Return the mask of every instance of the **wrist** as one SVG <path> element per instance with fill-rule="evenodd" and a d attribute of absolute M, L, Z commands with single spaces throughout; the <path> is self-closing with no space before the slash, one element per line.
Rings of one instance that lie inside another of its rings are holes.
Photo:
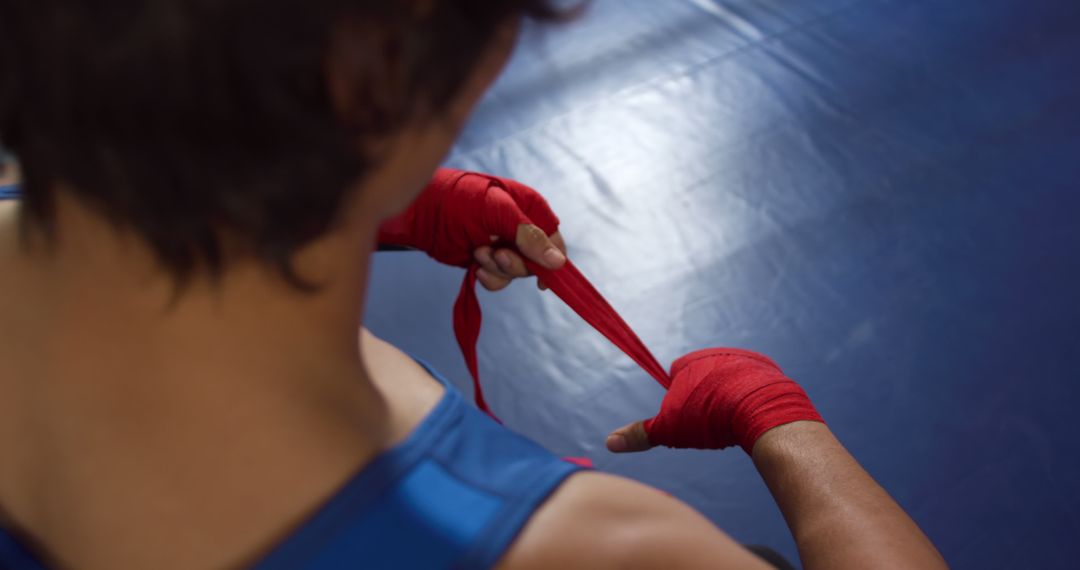
<path fill-rule="evenodd" d="M 755 464 L 769 463 L 777 459 L 790 457 L 796 454 L 804 455 L 816 448 L 839 443 L 825 423 L 813 420 L 799 420 L 774 427 L 764 432 L 754 443 L 750 454 Z"/>

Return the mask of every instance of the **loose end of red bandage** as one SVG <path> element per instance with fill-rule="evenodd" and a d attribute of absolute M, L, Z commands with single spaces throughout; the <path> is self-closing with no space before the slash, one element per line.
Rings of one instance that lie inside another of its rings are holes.
<path fill-rule="evenodd" d="M 583 457 L 563 457 L 563 461 L 580 466 L 585 468 L 592 469 L 594 468 L 594 464 L 589 458 Z"/>
<path fill-rule="evenodd" d="M 529 271 L 545 282 L 551 291 L 587 322 L 619 348 L 662 385 L 666 388 L 671 385 L 670 377 L 641 340 L 569 259 L 559 270 L 549 270 L 525 258 L 525 263 Z M 473 381 L 474 398 L 479 408 L 498 421 L 484 399 L 478 372 L 476 348 L 480 331 L 482 316 L 475 289 L 477 265 L 473 264 L 468 270 L 454 307 L 454 328 L 456 337 Z"/>

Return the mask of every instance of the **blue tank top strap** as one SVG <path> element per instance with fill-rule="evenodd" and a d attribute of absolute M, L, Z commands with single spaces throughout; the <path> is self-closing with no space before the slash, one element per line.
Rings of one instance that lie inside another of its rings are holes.
<path fill-rule="evenodd" d="M 16 570 L 45 570 L 44 565 L 14 537 L 15 536 L 0 528 L 0 568 Z"/>
<path fill-rule="evenodd" d="M 359 567 L 374 569 L 407 568 L 490 568 L 499 560 L 535 511 L 568 476 L 582 469 L 557 458 L 533 442 L 501 426 L 465 401 L 436 370 L 419 361 L 433 376 L 448 387 L 442 400 L 403 443 L 379 456 L 351 480 L 306 523 L 268 555 L 256 568 L 263 569 L 296 568 L 319 570 Z"/>

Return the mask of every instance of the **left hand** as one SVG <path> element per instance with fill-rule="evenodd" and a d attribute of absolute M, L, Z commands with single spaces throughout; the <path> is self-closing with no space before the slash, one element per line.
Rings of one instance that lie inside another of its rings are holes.
<path fill-rule="evenodd" d="M 525 277 L 530 275 L 521 256 L 511 248 L 482 246 L 474 250 L 473 257 L 481 266 L 477 273 L 477 277 L 482 286 L 489 291 L 498 291 L 506 287 L 513 279 Z M 530 224 L 522 224 L 517 228 L 516 245 L 519 251 L 533 262 L 550 269 L 556 269 L 565 264 L 567 250 L 561 234 L 557 231 L 548 236 L 537 226 Z M 547 286 L 538 278 L 537 285 L 540 290 L 546 290 Z"/>
<path fill-rule="evenodd" d="M 497 291 L 506 287 L 513 279 L 529 275 L 525 259 L 552 271 L 566 264 L 566 246 L 558 230 L 558 219 L 542 196 L 532 188 L 513 180 L 485 174 L 440 167 L 433 176 L 431 181 L 406 210 L 382 222 L 378 230 L 377 243 L 410 247 L 421 250 L 440 262 L 461 267 L 477 266 L 476 278 L 488 290 Z M 546 286 L 538 281 L 538 287 L 543 290 Z"/>

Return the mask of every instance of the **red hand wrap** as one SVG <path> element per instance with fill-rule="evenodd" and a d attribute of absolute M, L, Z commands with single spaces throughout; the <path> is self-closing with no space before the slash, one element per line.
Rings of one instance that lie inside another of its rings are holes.
<path fill-rule="evenodd" d="M 683 448 L 720 449 L 738 444 L 750 455 L 757 438 L 773 427 L 801 420 L 824 422 L 800 386 L 786 376 L 775 362 L 763 355 L 745 350 L 725 348 L 698 350 L 680 358 L 672 366 L 673 382 L 657 416 L 645 422 L 645 429 L 651 443 Z"/>
<path fill-rule="evenodd" d="M 560 270 L 551 271 L 522 256 L 528 270 L 539 278 L 574 311 L 629 356 L 664 387 L 670 389 L 659 415 L 644 425 L 652 443 L 674 447 L 719 448 L 740 444 L 749 454 L 757 438 L 770 428 L 800 420 L 823 421 L 799 386 L 785 376 L 770 358 L 736 349 L 708 349 L 692 353 L 674 362 L 670 378 L 651 352 L 569 259 Z M 438 169 L 432 181 L 407 211 L 381 225 L 378 242 L 414 247 L 424 251 L 436 260 L 468 269 L 454 307 L 454 331 L 473 380 L 476 405 L 497 420 L 484 400 L 478 374 L 476 348 L 482 317 L 475 290 L 477 264 L 473 260 L 473 250 L 485 245 L 513 248 L 519 224 L 533 223 L 549 235 L 558 229 L 558 219 L 538 192 L 513 180 L 449 169 Z"/>
<path fill-rule="evenodd" d="M 473 266 L 473 253 L 478 247 L 496 244 L 506 247 L 513 247 L 519 224 L 535 224 L 549 235 L 557 230 L 559 221 L 542 196 L 534 190 L 515 181 L 477 173 L 443 168 L 437 170 L 431 181 L 406 211 L 386 221 L 379 227 L 377 242 L 412 247 L 421 250 L 442 263 L 467 268 Z M 492 241 L 491 236 L 497 236 L 497 242 Z"/>
<path fill-rule="evenodd" d="M 519 224 L 535 224 L 549 236 L 557 230 L 559 221 L 542 196 L 534 190 L 513 180 L 452 169 L 442 168 L 437 170 L 432 180 L 405 212 L 383 223 L 378 230 L 377 242 L 413 247 L 444 263 L 468 268 L 454 308 L 454 331 L 473 381 L 475 402 L 479 408 L 498 421 L 486 403 L 479 380 L 476 348 L 483 316 L 475 292 L 477 265 L 472 253 L 481 246 L 514 247 Z M 526 259 L 526 266 L 538 276 L 541 268 Z"/>

